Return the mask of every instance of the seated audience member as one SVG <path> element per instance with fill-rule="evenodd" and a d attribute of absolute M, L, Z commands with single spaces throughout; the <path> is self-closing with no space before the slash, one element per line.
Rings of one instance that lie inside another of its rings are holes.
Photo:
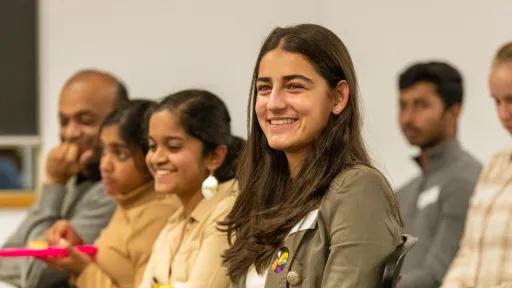
<path fill-rule="evenodd" d="M 405 227 L 405 232 L 419 238 L 418 244 L 408 254 L 402 269 L 402 277 L 397 287 L 404 288 L 431 288 L 438 287 L 458 249 L 458 245 L 463 232 L 468 203 L 481 169 L 481 164 L 472 156 L 462 148 L 457 139 L 458 122 L 463 100 L 463 81 L 459 72 L 448 64 L 440 62 L 430 62 L 426 63 L 417 63 L 407 68 L 399 77 L 399 120 L 402 131 L 410 144 L 420 148 L 420 153 L 414 160 L 421 170 L 420 174 L 412 179 L 397 192 L 401 213 Z"/>
<path fill-rule="evenodd" d="M 237 184 L 234 178 L 234 162 L 243 145 L 243 140 L 232 136 L 230 130 L 230 117 L 224 102 L 210 92 L 199 90 L 185 90 L 169 96 L 156 106 L 148 120 L 148 138 L 149 150 L 145 160 L 154 178 L 156 192 L 177 195 L 183 206 L 169 218 L 167 226 L 163 229 L 153 246 L 153 250 L 141 283 L 140 288 L 158 287 L 215 288 L 227 288 L 230 282 L 222 265 L 221 253 L 229 246 L 225 233 L 218 230 L 217 222 L 223 220 L 231 208 L 237 193 Z"/>
<path fill-rule="evenodd" d="M 50 264 L 67 272 L 73 276 L 75 286 L 81 288 L 106 288 L 110 287 L 123 288 L 137 287 L 141 279 L 151 252 L 151 246 L 158 235 L 167 222 L 170 215 L 177 210 L 180 201 L 175 197 L 170 197 L 163 199 L 163 195 L 156 195 L 153 182 L 144 160 L 147 149 L 147 143 L 143 123 L 145 113 L 152 101 L 134 100 L 126 106 L 118 109 L 105 120 L 100 131 L 101 158 L 100 163 L 101 178 L 107 192 L 117 204 L 116 210 L 111 220 L 95 242 L 98 249 L 96 257 L 92 258 L 69 247 L 70 256 L 62 259 L 50 259 Z M 68 238 L 76 241 L 63 240 L 65 246 L 83 244 L 73 227 L 69 224 L 66 228 L 68 234 L 77 235 Z M 49 235 L 49 242 L 59 242 L 61 238 L 57 235 Z"/>
<path fill-rule="evenodd" d="M 43 238 L 48 229 L 56 229 L 69 223 L 85 243 L 92 243 L 109 220 L 115 208 L 115 204 L 106 194 L 99 180 L 98 163 L 92 157 L 100 125 L 106 116 L 120 104 L 127 101 L 127 92 L 123 85 L 113 76 L 104 72 L 92 70 L 84 70 L 77 73 L 67 80 L 60 94 L 58 107 L 60 130 L 60 144 L 49 152 L 46 161 L 42 190 L 37 202 L 28 212 L 25 218 L 3 246 L 3 248 L 28 246 L 29 241 Z M 67 274 L 47 267 L 47 263 L 31 258 L 0 258 L 0 281 L 8 282 L 15 286 L 28 288 L 37 287 L 67 287 Z"/>
<path fill-rule="evenodd" d="M 371 163 L 363 143 L 356 74 L 348 51 L 336 34 L 321 26 L 309 24 L 274 29 L 263 43 L 255 65 L 249 101 L 248 119 L 249 137 L 239 168 L 240 194 L 224 224 L 229 236 L 237 238 L 224 254 L 224 261 L 234 288 L 315 287 L 380 287 L 385 260 L 402 242 L 402 225 L 394 194 L 385 178 Z"/>
<path fill-rule="evenodd" d="M 441 287 L 446 288 L 501 288 L 512 287 L 512 245 L 509 245 L 512 235 L 512 149 L 497 152 L 484 168 L 470 202 L 464 233 L 460 244 L 460 248 L 448 271 Z M 489 87 L 491 96 L 495 103 L 498 116 L 506 130 L 512 134 L 512 41 L 499 49 L 492 63 L 489 79 Z"/>

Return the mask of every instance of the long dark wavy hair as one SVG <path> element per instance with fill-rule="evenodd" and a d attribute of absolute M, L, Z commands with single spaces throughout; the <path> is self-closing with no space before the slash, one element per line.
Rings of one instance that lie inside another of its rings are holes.
<path fill-rule="evenodd" d="M 253 74 L 248 107 L 248 129 L 249 133 L 246 147 L 241 156 L 237 177 L 240 185 L 240 194 L 227 218 L 222 223 L 222 229 L 226 230 L 231 246 L 223 255 L 224 263 L 231 279 L 235 281 L 247 272 L 250 265 L 255 264 L 257 271 L 261 272 L 269 265 L 273 254 L 294 225 L 310 211 L 318 207 L 332 180 L 343 170 L 356 165 L 371 165 L 361 134 L 361 117 L 358 100 L 358 87 L 355 72 L 350 55 L 341 40 L 331 31 L 321 26 L 312 24 L 304 24 L 296 26 L 274 29 L 266 39 L 259 53 Z M 347 105 L 340 115 L 331 114 L 326 126 L 314 142 L 297 176 L 292 179 L 284 152 L 270 148 L 266 138 L 257 120 L 255 105 L 257 92 L 255 87 L 261 58 L 272 49 L 280 49 L 305 56 L 333 90 L 341 80 L 347 80 L 350 92 L 350 97 Z"/>

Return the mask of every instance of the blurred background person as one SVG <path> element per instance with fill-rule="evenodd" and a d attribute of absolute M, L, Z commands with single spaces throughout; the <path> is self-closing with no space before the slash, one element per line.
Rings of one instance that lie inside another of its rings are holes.
<path fill-rule="evenodd" d="M 510 148 L 496 153 L 484 168 L 472 196 L 463 236 L 458 253 L 451 265 L 442 285 L 443 288 L 462 288 L 467 287 L 484 288 L 501 288 L 512 287 L 512 247 L 510 243 L 512 235 L 512 152 Z M 508 42 L 497 51 L 492 63 L 488 83 L 491 97 L 495 103 L 497 115 L 506 131 L 512 135 L 512 42 Z"/>
<path fill-rule="evenodd" d="M 100 182 L 99 167 L 93 156 L 100 126 L 107 115 L 128 99 L 126 90 L 122 83 L 112 75 L 105 72 L 93 70 L 81 70 L 66 81 L 60 95 L 58 107 L 58 116 L 60 128 L 60 144 L 49 152 L 46 161 L 42 191 L 37 202 L 28 212 L 25 218 L 2 247 L 6 248 L 27 246 L 31 240 L 43 239 L 48 229 L 55 230 L 64 238 L 67 225 L 71 225 L 85 243 L 92 243 L 109 220 L 115 208 L 115 204 L 106 194 Z M 0 258 L 0 280 L 16 286 L 29 288 L 36 287 L 67 287 L 67 274 L 47 267 L 47 264 L 36 259 L 16 259 Z"/>
<path fill-rule="evenodd" d="M 399 89 L 399 122 L 403 133 L 410 144 L 419 148 L 420 153 L 413 159 L 420 169 L 420 173 L 397 191 L 401 214 L 405 225 L 405 232 L 419 238 L 418 243 L 408 254 L 403 265 L 401 279 L 397 287 L 410 288 L 428 288 L 439 287 L 451 261 L 455 257 L 463 231 L 469 199 L 472 193 L 481 169 L 480 162 L 462 148 L 457 137 L 458 123 L 462 108 L 464 91 L 462 75 L 455 67 L 443 62 L 421 62 L 409 66 L 400 75 L 398 83 Z"/>

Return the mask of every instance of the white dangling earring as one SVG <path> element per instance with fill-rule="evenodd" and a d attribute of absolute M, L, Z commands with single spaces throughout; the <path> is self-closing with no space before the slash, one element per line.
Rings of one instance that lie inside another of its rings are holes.
<path fill-rule="evenodd" d="M 205 199 L 211 199 L 215 194 L 217 190 L 218 184 L 218 180 L 212 175 L 214 174 L 210 174 L 210 176 L 205 179 L 202 183 L 202 188 L 201 186 L 202 193 Z"/>

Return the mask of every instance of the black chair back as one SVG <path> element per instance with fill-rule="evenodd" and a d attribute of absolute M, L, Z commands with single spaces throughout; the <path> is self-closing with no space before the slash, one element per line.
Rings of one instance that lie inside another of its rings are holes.
<path fill-rule="evenodd" d="M 395 288 L 399 280 L 401 268 L 406 255 L 410 250 L 417 242 L 417 238 L 407 234 L 402 235 L 403 242 L 387 259 L 385 263 L 382 280 L 382 288 Z"/>

